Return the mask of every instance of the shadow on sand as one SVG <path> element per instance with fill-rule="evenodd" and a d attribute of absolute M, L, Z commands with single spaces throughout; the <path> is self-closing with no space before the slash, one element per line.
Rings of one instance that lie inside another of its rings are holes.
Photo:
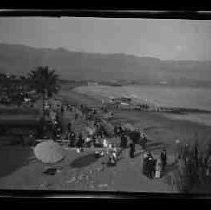
<path fill-rule="evenodd" d="M 175 162 L 171 163 L 173 164 L 168 164 L 165 169 L 163 175 L 164 176 L 178 168 L 178 164 Z"/>
<path fill-rule="evenodd" d="M 0 166 L 1 164 L 0 173 L 0 178 L 9 175 L 18 169 L 28 164 L 29 161 L 30 163 L 29 159 L 32 155 L 32 153 L 29 147 L 13 146 L 8 146 L 6 147 L 2 147 L 0 150 Z"/>
<path fill-rule="evenodd" d="M 147 145 L 147 149 L 149 149 L 151 151 L 158 150 L 162 150 L 164 146 L 164 143 L 160 142 L 156 142 L 148 144 Z"/>
<path fill-rule="evenodd" d="M 95 157 L 94 154 L 93 152 L 93 154 L 89 154 L 75 159 L 70 165 L 72 168 L 80 168 L 85 167 L 91 164 L 92 164 L 98 160 L 99 159 Z"/>

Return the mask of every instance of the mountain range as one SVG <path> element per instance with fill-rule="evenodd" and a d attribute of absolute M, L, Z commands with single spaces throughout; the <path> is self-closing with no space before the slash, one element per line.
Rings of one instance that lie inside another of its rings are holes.
<path fill-rule="evenodd" d="M 69 51 L 63 48 L 52 49 L 42 48 L 36 48 L 23 45 L 13 44 L 8 44 L 0 43 L 0 72 L 10 72 L 18 75 L 22 74 L 26 74 L 34 68 L 42 65 L 51 67 L 56 69 L 57 74 L 59 74 L 61 79 L 72 80 L 85 80 L 106 81 L 117 80 L 138 81 L 150 84 L 154 82 L 162 81 L 166 81 L 170 83 L 179 83 L 182 81 L 188 83 L 208 84 L 211 83 L 211 61 L 194 61 L 190 60 L 186 61 L 178 61 L 170 60 L 166 61 L 151 57 L 138 57 L 133 55 L 123 54 L 111 54 L 89 53 Z"/>

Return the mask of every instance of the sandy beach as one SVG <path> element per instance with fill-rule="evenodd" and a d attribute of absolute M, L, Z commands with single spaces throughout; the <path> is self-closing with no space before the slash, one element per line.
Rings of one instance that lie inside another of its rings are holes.
<path fill-rule="evenodd" d="M 152 113 L 132 111 L 115 110 L 113 119 L 109 123 L 124 122 L 128 122 L 141 129 L 148 135 L 150 141 L 148 147 L 156 158 L 165 144 L 168 156 L 168 169 L 164 177 L 158 180 L 150 180 L 142 174 L 142 158 L 139 146 L 136 147 L 135 159 L 130 159 L 128 149 L 124 152 L 116 167 L 112 168 L 106 168 L 103 158 L 98 159 L 94 158 L 92 149 L 86 149 L 83 153 L 78 153 L 73 149 L 65 149 L 66 156 L 65 160 L 52 166 L 60 168 L 60 172 L 53 176 L 43 174 L 44 169 L 53 165 L 44 164 L 35 158 L 32 148 L 13 145 L 14 146 L 5 146 L 1 148 L 0 157 L 3 167 L 0 171 L 0 189 L 30 189 L 61 190 L 89 190 L 94 191 L 98 190 L 119 191 L 157 192 L 178 192 L 171 184 L 171 174 L 174 169 L 174 154 L 175 140 L 179 139 L 183 142 L 193 142 L 196 131 L 200 140 L 200 147 L 204 147 L 209 140 L 209 136 L 211 136 L 211 131 L 210 127 L 202 124 L 181 120 L 175 120 L 167 118 L 162 113 Z M 68 95 L 60 94 L 64 101 L 74 104 L 98 105 L 98 102 L 90 97 L 70 91 Z M 71 119 L 71 114 L 64 113 L 63 120 L 66 122 Z"/>

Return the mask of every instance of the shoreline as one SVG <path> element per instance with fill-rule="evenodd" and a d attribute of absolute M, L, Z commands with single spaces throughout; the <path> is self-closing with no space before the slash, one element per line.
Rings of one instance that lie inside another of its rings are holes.
<path fill-rule="evenodd" d="M 211 89 L 208 89 L 205 91 L 201 89 L 191 88 L 175 88 L 161 87 L 157 88 L 150 86 L 125 86 L 121 87 L 101 86 L 100 85 L 96 86 L 77 87 L 72 90 L 74 92 L 86 94 L 94 98 L 101 99 L 105 99 L 106 102 L 111 97 L 115 98 L 122 97 L 130 97 L 135 104 L 147 104 L 153 108 L 157 107 L 166 108 L 167 112 L 170 109 L 178 109 L 175 111 L 180 111 L 184 112 L 188 111 L 195 112 L 211 112 L 210 105 L 211 99 L 210 94 L 211 96 Z"/>
<path fill-rule="evenodd" d="M 211 126 L 197 122 L 195 122 L 185 119 L 178 119 L 167 117 L 168 113 L 158 112 L 142 112 L 135 110 L 112 110 L 114 113 L 114 117 L 113 121 L 124 122 L 129 122 L 135 126 L 140 128 L 146 131 L 148 136 L 156 142 L 161 141 L 168 145 L 174 145 L 176 139 L 180 139 L 185 142 L 193 142 L 196 132 L 201 145 L 204 148 L 207 142 L 209 142 L 211 135 Z M 85 104 L 89 106 L 95 105 L 95 107 L 100 106 L 100 100 L 93 98 L 89 95 L 84 94 L 76 92 L 72 90 L 67 94 L 62 95 L 63 100 L 67 102 L 76 103 L 80 101 L 86 102 Z M 79 101 L 77 100 L 79 97 Z"/>

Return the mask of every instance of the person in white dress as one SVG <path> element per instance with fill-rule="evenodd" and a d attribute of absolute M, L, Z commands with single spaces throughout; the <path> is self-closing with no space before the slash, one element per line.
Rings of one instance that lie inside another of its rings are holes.
<path fill-rule="evenodd" d="M 108 147 L 108 141 L 105 139 L 103 139 L 103 147 L 106 148 Z"/>
<path fill-rule="evenodd" d="M 162 163 L 160 157 L 158 160 L 157 158 L 155 169 L 155 178 L 161 178 L 161 177 Z"/>

